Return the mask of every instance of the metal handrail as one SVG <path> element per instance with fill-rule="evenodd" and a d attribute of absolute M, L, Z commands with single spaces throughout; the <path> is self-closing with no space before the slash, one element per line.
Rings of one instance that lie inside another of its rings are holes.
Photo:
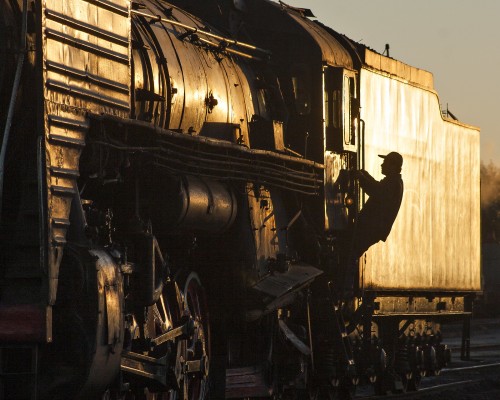
<path fill-rule="evenodd" d="M 155 20 L 168 23 L 177 26 L 184 28 L 190 31 L 190 34 L 199 34 L 207 36 L 224 42 L 228 44 L 228 45 L 232 45 L 247 48 L 270 56 L 272 53 L 269 51 L 250 44 L 225 37 L 191 26 L 185 24 L 168 18 L 164 18 L 159 15 L 155 16 L 150 14 L 135 10 L 131 10 L 131 13 L 137 15 Z"/>

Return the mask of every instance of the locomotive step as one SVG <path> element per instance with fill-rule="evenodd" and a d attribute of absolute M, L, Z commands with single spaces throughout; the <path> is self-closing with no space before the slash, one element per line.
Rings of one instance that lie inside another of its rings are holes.
<path fill-rule="evenodd" d="M 263 368 L 259 366 L 252 366 L 250 367 L 234 368 L 226 370 L 226 391 L 225 398 L 260 397 L 269 397 L 272 393 L 272 387 L 267 381 L 265 372 Z"/>

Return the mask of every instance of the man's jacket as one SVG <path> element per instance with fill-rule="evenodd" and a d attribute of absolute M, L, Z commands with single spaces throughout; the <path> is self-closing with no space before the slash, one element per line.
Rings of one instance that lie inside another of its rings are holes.
<path fill-rule="evenodd" d="M 387 239 L 397 215 L 401 204 L 404 188 L 401 173 L 389 174 L 379 182 L 372 177 L 367 171 L 360 170 L 359 182 L 361 187 L 369 197 L 359 214 L 358 221 L 357 230 L 359 234 L 366 234 L 375 239 L 384 241 Z"/>

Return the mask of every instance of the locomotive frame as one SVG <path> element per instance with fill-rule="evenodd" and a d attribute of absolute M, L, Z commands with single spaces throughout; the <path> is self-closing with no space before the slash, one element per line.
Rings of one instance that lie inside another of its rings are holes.
<path fill-rule="evenodd" d="M 358 384 L 372 383 L 376 392 L 417 389 L 423 375 L 437 373 L 449 361 L 450 353 L 440 334 L 440 323 L 463 318 L 465 345 L 473 297 L 481 291 L 479 244 L 479 129 L 442 117 L 431 74 L 372 51 L 312 19 L 311 11 L 269 1 L 90 0 L 52 1 L 3 0 L 0 4 L 0 69 L 2 148 L 0 299 L 0 396 L 15 399 L 82 398 L 214 399 L 229 398 L 349 398 Z M 354 266 L 350 258 L 350 243 L 365 196 L 348 174 L 353 169 L 376 170 L 377 155 L 394 150 L 403 154 L 406 191 L 401 210 L 388 242 L 375 244 Z"/>

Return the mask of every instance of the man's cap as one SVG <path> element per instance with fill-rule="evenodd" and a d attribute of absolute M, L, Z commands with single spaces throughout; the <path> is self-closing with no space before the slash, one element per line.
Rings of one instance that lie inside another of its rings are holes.
<path fill-rule="evenodd" d="M 379 157 L 383 158 L 386 162 L 393 166 L 397 168 L 401 168 L 403 163 L 403 158 L 399 153 L 395 152 L 391 152 L 386 155 L 379 155 Z"/>

